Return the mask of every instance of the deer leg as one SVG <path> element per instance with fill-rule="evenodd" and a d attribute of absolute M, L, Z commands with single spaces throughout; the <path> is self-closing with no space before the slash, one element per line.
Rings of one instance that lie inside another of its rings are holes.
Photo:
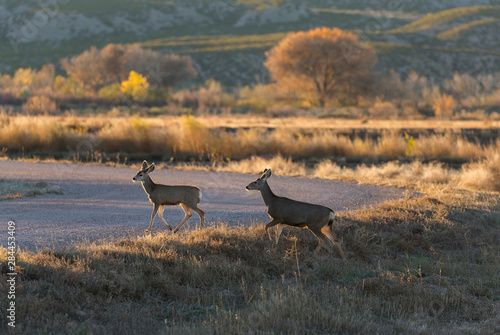
<path fill-rule="evenodd" d="M 158 211 L 160 206 L 159 205 L 155 203 L 154 206 L 151 216 L 151 218 L 149 226 L 145 231 L 147 233 L 151 231 L 152 226 L 154 219 L 154 218 Z"/>
<path fill-rule="evenodd" d="M 191 216 L 192 216 L 192 212 L 191 211 L 187 206 L 182 203 L 180 205 L 184 211 L 185 212 L 185 216 L 184 218 L 177 226 L 173 231 L 173 233 L 175 233 L 184 225 L 186 221 L 188 221 Z"/>
<path fill-rule="evenodd" d="M 200 219 L 200 228 L 203 228 L 204 226 L 204 211 L 199 208 L 197 206 L 195 207 L 190 208 L 199 215 Z"/>
<path fill-rule="evenodd" d="M 314 254 L 318 254 L 322 247 L 323 247 L 328 250 L 329 250 L 326 246 L 326 237 L 323 235 L 320 236 L 316 235 L 318 238 L 319 242 L 317 247 L 314 252 Z"/>
<path fill-rule="evenodd" d="M 340 245 L 340 242 L 336 235 L 334 234 L 330 225 L 326 225 L 321 229 L 322 233 L 328 237 L 333 244 L 334 245 L 335 245 L 339 252 L 342 259 L 345 259 L 345 255 Z"/>
<path fill-rule="evenodd" d="M 269 238 L 273 243 L 274 241 L 271 236 L 269 230 L 269 228 L 274 226 L 280 223 L 278 220 L 274 219 L 272 221 L 267 224 L 265 228 Z"/>
<path fill-rule="evenodd" d="M 163 205 L 159 207 L 158 215 L 166 227 L 171 231 L 172 231 L 172 228 L 166 221 L 163 217 L 163 213 L 165 206 Z"/>
<path fill-rule="evenodd" d="M 318 245 L 314 252 L 314 254 L 317 254 L 321 249 L 323 247 L 328 250 L 329 250 L 327 246 L 326 245 L 327 239 L 325 235 L 323 233 L 321 229 L 313 228 L 309 226 L 308 227 L 310 231 L 318 238 Z"/>
<path fill-rule="evenodd" d="M 278 243 L 278 242 L 284 226 L 285 225 L 281 223 L 277 225 L 276 242 L 275 241 L 277 247 Z"/>

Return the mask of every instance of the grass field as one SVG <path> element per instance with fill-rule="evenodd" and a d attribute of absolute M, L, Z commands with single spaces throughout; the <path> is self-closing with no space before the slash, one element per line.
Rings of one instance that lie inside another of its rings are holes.
<path fill-rule="evenodd" d="M 30 158 L 39 156 L 78 161 L 92 161 L 105 162 L 116 159 L 118 153 L 124 159 L 141 160 L 152 155 L 157 159 L 168 161 L 183 161 L 187 160 L 208 161 L 239 159 L 256 155 L 274 155 L 281 154 L 298 158 L 316 159 L 321 158 L 343 159 L 347 158 L 390 159 L 422 159 L 469 160 L 474 158 L 491 157 L 500 151 L 498 136 L 498 121 L 469 121 L 465 122 L 437 121 L 431 125 L 431 121 L 410 122 L 370 121 L 303 118 L 274 119 L 253 117 L 228 118 L 180 116 L 143 118 L 136 117 L 80 116 L 11 116 L 3 113 L 0 119 L 0 147 L 5 157 Z M 473 125 L 477 128 L 466 128 Z"/>
<path fill-rule="evenodd" d="M 263 225 L 259 223 L 246 227 L 226 227 L 222 221 L 202 230 L 188 231 L 175 235 L 162 233 L 94 244 L 80 244 L 57 250 L 41 250 L 35 253 L 19 251 L 16 255 L 19 285 L 16 292 L 17 326 L 13 334 L 77 333 L 81 334 L 102 333 L 202 334 L 315 333 L 496 334 L 499 330 L 500 285 L 499 276 L 500 252 L 499 247 L 500 197 L 498 192 L 467 191 L 456 185 L 436 182 L 417 198 L 410 197 L 366 210 L 338 214 L 334 230 L 341 240 L 348 259 L 346 263 L 328 252 L 312 255 L 317 242 L 310 232 L 286 228 L 277 249 L 265 237 Z M 6 310 L 6 295 L 0 297 L 0 309 Z M 424 183 L 425 175 L 416 174 L 413 179 Z M 6 263 L 2 262 L 2 276 L 8 272 Z M 6 260 L 7 250 L 1 249 L 1 258 Z M 6 332 L 7 324 L 2 319 L 1 329 Z"/>

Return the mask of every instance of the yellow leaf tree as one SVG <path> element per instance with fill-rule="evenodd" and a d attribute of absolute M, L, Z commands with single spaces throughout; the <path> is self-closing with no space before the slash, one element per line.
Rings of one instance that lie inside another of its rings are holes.
<path fill-rule="evenodd" d="M 147 93 L 149 86 L 149 84 L 146 78 L 140 74 L 132 70 L 129 75 L 128 80 L 123 81 L 120 88 L 122 92 L 128 96 L 132 99 L 137 100 L 143 98 Z"/>
<path fill-rule="evenodd" d="M 369 89 L 372 76 L 370 68 L 378 62 L 373 48 L 360 42 L 355 34 L 336 28 L 323 27 L 303 32 L 290 33 L 266 54 L 266 60 L 264 65 L 270 72 L 271 79 L 285 92 L 323 106 L 333 99 L 348 99 L 359 95 Z"/>

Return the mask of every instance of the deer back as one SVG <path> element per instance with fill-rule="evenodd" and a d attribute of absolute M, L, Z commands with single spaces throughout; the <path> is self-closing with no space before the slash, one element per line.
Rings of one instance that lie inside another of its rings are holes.
<path fill-rule="evenodd" d="M 274 219 L 280 220 L 282 223 L 293 226 L 306 226 L 313 223 L 319 223 L 326 224 L 328 221 L 332 210 L 324 206 L 294 200 L 284 197 L 277 197 L 268 207 L 268 214 Z"/>
<path fill-rule="evenodd" d="M 185 204 L 189 206 L 198 204 L 201 200 L 201 191 L 198 187 L 194 186 L 180 185 L 176 186 L 166 185 L 156 185 L 149 195 L 150 201 L 154 203 L 158 203 L 162 205 L 177 205 L 181 203 Z"/>

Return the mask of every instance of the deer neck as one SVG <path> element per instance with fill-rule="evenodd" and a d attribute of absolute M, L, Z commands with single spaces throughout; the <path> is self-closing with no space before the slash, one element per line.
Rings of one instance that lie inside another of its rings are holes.
<path fill-rule="evenodd" d="M 260 190 L 262 196 L 265 204 L 268 208 L 276 198 L 277 198 L 275 194 L 273 193 L 268 184 L 267 181 L 266 181 L 264 185 Z"/>
<path fill-rule="evenodd" d="M 145 191 L 148 195 L 151 194 L 156 185 L 150 177 L 151 176 L 147 175 L 145 180 L 142 181 L 142 185 Z"/>

